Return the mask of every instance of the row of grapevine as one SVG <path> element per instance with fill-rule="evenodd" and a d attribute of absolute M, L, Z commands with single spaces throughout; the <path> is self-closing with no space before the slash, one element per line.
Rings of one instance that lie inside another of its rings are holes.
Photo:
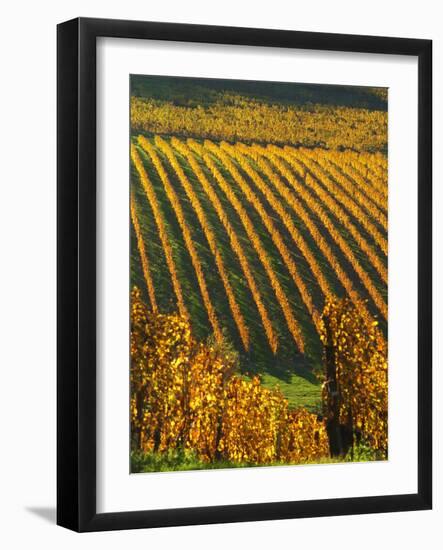
<path fill-rule="evenodd" d="M 276 353 L 279 345 L 276 327 L 264 302 L 262 293 L 244 247 L 219 196 L 222 192 L 223 199 L 236 214 L 252 248 L 255 252 L 298 350 L 303 354 L 306 346 L 306 335 L 275 269 L 271 251 L 266 248 L 257 227 L 248 213 L 245 202 L 253 208 L 274 245 L 279 257 L 299 292 L 301 305 L 306 308 L 318 333 L 322 331 L 321 320 L 316 306 L 333 299 L 340 290 L 328 281 L 322 259 L 365 319 L 371 317 L 361 292 L 367 293 L 383 318 L 387 320 L 387 304 L 372 279 L 373 273 L 365 268 L 339 227 L 343 226 L 378 273 L 382 282 L 387 283 L 387 268 L 356 225 L 334 198 L 337 188 L 342 187 L 338 194 L 349 195 L 349 179 L 346 188 L 337 182 L 339 169 L 347 174 L 351 167 L 362 198 L 369 190 L 369 184 L 363 176 L 366 164 L 373 164 L 375 169 L 367 167 L 368 181 L 372 182 L 383 169 L 382 161 L 371 159 L 370 155 L 347 152 L 341 157 L 337 153 L 325 152 L 326 161 L 313 153 L 288 147 L 217 143 L 206 140 L 203 145 L 193 140 L 155 138 L 154 143 L 139 135 L 138 145 L 131 144 L 131 156 L 155 220 L 180 314 L 190 320 L 174 258 L 169 235 L 154 185 L 150 180 L 141 158 L 148 159 L 158 175 L 179 227 L 195 273 L 201 297 L 216 339 L 222 341 L 223 335 L 215 303 L 211 299 L 207 276 L 194 239 L 191 217 L 186 219 L 179 193 L 171 178 L 180 185 L 200 226 L 212 257 L 235 325 L 245 350 L 249 351 L 250 341 L 249 328 L 221 251 L 217 232 L 221 229 L 228 237 L 231 251 L 235 254 L 272 351 Z M 131 195 L 131 216 L 143 273 L 152 310 L 158 310 L 155 292 L 137 212 L 135 196 Z M 317 297 L 314 305 L 314 286 L 309 287 L 287 243 L 289 237 L 303 257 L 310 274 L 311 285 L 318 286 Z M 221 224 L 210 222 L 200 197 L 202 191 Z M 316 253 L 296 224 L 292 212 L 300 220 L 321 254 Z M 347 259 L 355 275 L 339 261 L 338 251 Z M 278 217 L 285 229 L 285 237 L 275 221 Z M 353 275 L 362 283 L 361 291 L 356 289 Z M 377 191 L 380 204 L 383 194 Z M 190 168 L 190 177 L 184 163 Z"/>
<path fill-rule="evenodd" d="M 141 183 L 154 215 L 166 261 L 171 278 L 174 291 L 176 295 L 178 308 L 180 315 L 185 319 L 189 320 L 189 314 L 184 301 L 181 285 L 176 269 L 171 246 L 160 206 L 153 186 L 145 170 L 141 159 L 134 144 L 131 144 L 131 158 L 139 175 Z"/>
<path fill-rule="evenodd" d="M 299 324 L 294 315 L 287 296 L 278 279 L 275 273 L 267 251 L 262 243 L 246 210 L 233 191 L 231 187 L 224 178 L 220 178 L 218 182 L 240 218 L 267 274 L 270 282 L 287 323 L 288 328 L 292 336 L 300 351 L 304 353 L 304 338 Z M 258 206 L 249 192 L 249 187 L 234 165 L 223 151 L 211 142 L 206 139 L 205 147 L 219 158 L 231 174 L 235 182 L 238 184 L 245 194 L 250 196 L 252 201 Z M 264 224 L 268 226 L 268 230 L 274 235 L 274 244 L 279 243 L 279 236 L 267 214 L 263 210 L 262 217 Z M 284 243 L 281 243 L 281 251 Z"/>
<path fill-rule="evenodd" d="M 327 156 L 327 160 L 335 166 L 339 168 L 343 174 L 350 180 L 351 185 L 355 190 L 355 186 L 357 186 L 364 197 L 365 204 L 369 201 L 373 206 L 379 210 L 385 221 L 387 221 L 387 205 L 386 196 L 382 193 L 369 182 L 369 174 L 367 170 L 365 175 L 363 176 L 361 164 L 347 159 L 345 155 L 341 155 L 331 151 Z M 387 225 L 385 223 L 383 228 L 387 229 Z"/>
<path fill-rule="evenodd" d="M 313 220 L 310 211 L 317 215 L 323 224 L 328 222 L 327 216 L 319 204 L 300 183 L 297 179 L 294 174 L 282 160 L 281 158 L 266 150 L 266 157 L 291 186 L 292 190 L 287 187 L 280 178 L 260 155 L 262 149 L 258 146 L 253 146 L 252 149 L 260 165 L 278 191 L 291 207 L 296 214 L 303 220 L 306 226 L 323 255 L 334 271 L 338 279 L 355 305 L 363 301 L 361 297 L 355 289 L 351 280 L 341 265 L 333 251 Z M 361 307 L 367 316 L 370 316 L 367 309 L 362 303 Z M 299 196 L 303 199 L 307 207 L 306 209 L 297 197 Z M 329 297 L 332 293 L 326 292 Z"/>
<path fill-rule="evenodd" d="M 335 353 L 327 355 L 326 364 L 326 380 L 322 387 L 324 407 L 330 428 L 339 426 L 348 431 L 358 433 L 385 457 L 387 453 L 388 421 L 388 389 L 387 344 L 377 325 L 377 321 L 368 322 L 368 318 L 362 317 L 359 310 L 351 306 L 347 300 L 333 300 L 326 303 L 323 313 L 324 331 L 321 341 L 327 349 L 333 349 Z M 331 450 L 334 454 L 335 444 L 344 444 L 334 437 L 335 441 L 330 438 Z"/>
<path fill-rule="evenodd" d="M 171 204 L 180 226 L 186 246 L 190 255 L 191 259 L 196 275 L 203 301 L 208 315 L 209 320 L 213 328 L 216 339 L 221 341 L 223 336 L 214 307 L 210 298 L 203 270 L 194 242 L 190 229 L 186 221 L 182 207 L 175 191 L 169 180 L 169 178 L 155 149 L 151 143 L 145 137 L 139 136 L 139 143 L 150 156 L 153 163 L 162 181 L 167 196 Z"/>
<path fill-rule="evenodd" d="M 388 195 L 388 189 L 386 184 L 387 180 L 387 167 L 385 168 L 378 163 L 375 159 L 375 155 L 360 154 L 353 152 L 347 152 L 346 156 L 357 168 L 366 170 L 365 176 L 371 183 L 374 188 L 386 199 Z"/>
<path fill-rule="evenodd" d="M 259 176 L 257 180 L 260 184 L 259 188 L 267 198 L 269 203 L 280 216 L 287 226 L 289 232 L 294 241 L 304 256 L 322 291 L 324 297 L 330 296 L 332 292 L 329 284 L 309 246 L 302 234 L 296 227 L 291 216 L 283 208 L 282 203 L 272 190 L 270 186 L 266 185 L 263 179 Z M 280 179 L 270 166 L 268 162 L 257 153 L 253 146 L 249 147 L 243 144 L 237 144 L 237 148 L 255 162 L 260 170 L 265 174 L 269 181 L 275 188 L 285 201 L 303 221 L 315 240 L 317 235 L 319 235 L 317 227 L 313 223 L 309 215 L 295 196 L 287 193 L 287 187 L 283 185 Z"/>
<path fill-rule="evenodd" d="M 322 168 L 308 161 L 304 155 L 300 156 L 296 154 L 292 149 L 290 153 L 313 177 L 311 181 L 315 181 L 315 191 L 330 211 L 336 218 L 349 232 L 381 277 L 385 284 L 387 281 L 387 270 L 375 247 L 372 246 L 359 230 L 355 223 L 351 218 L 335 199 L 334 197 L 337 193 L 329 193 L 325 190 L 328 186 L 329 176 Z M 369 229 L 373 234 L 373 237 L 379 248 L 383 251 L 383 255 L 387 256 L 387 241 L 371 223 L 367 219 L 363 212 L 359 209 L 352 206 L 352 202 L 349 200 L 347 211 L 352 212 L 354 219 L 358 221 L 369 233 Z M 380 235 L 380 239 L 375 240 L 374 236 Z"/>
<path fill-rule="evenodd" d="M 141 262 L 143 274 L 148 292 L 151 306 L 154 312 L 158 310 L 155 294 L 155 290 L 150 271 L 149 263 L 146 252 L 137 212 L 137 208 L 134 193 L 131 191 L 130 200 L 130 209 L 131 219 L 134 230 L 136 236 L 137 246 Z"/>
<path fill-rule="evenodd" d="M 371 218 L 377 221 L 384 230 L 387 230 L 387 217 L 378 207 L 372 203 L 372 199 L 356 185 L 356 181 L 349 178 L 349 173 L 345 174 L 326 156 L 321 154 L 317 151 L 304 151 L 304 154 L 312 159 L 323 168 L 329 179 L 323 181 L 329 185 L 328 188 L 333 196 L 337 196 L 337 184 L 339 185 L 338 194 L 341 197 L 343 193 L 348 197 L 347 204 L 356 218 L 362 221 L 369 227 L 375 227 L 375 225 L 371 220 Z"/>
<path fill-rule="evenodd" d="M 241 167 L 265 196 L 267 200 L 272 207 L 278 214 L 284 223 L 289 233 L 300 251 L 307 257 L 310 264 L 316 270 L 320 271 L 317 262 L 311 253 L 305 240 L 294 224 L 293 219 L 288 214 L 280 201 L 268 187 L 262 178 L 249 163 L 239 149 L 222 142 L 221 148 L 227 151 L 232 157 L 236 159 Z M 303 301 L 312 318 L 317 330 L 320 331 L 319 320 L 319 315 L 312 301 L 311 295 L 303 280 L 299 274 L 292 256 L 279 233 L 257 197 L 250 188 L 242 188 L 245 195 L 260 215 L 284 261 L 299 291 Z"/>
<path fill-rule="evenodd" d="M 287 161 L 292 168 L 299 176 L 307 187 L 313 190 L 320 200 L 316 200 L 313 195 L 306 195 L 309 201 L 309 207 L 314 210 L 331 236 L 350 263 L 362 282 L 377 307 L 385 319 L 387 319 L 387 305 L 372 281 L 371 277 L 367 273 L 355 255 L 348 243 L 343 237 L 335 224 L 330 218 L 321 204 L 329 203 L 329 198 L 322 188 L 313 177 L 302 168 L 290 151 L 285 150 L 281 151 L 271 147 L 270 152 L 278 153 L 280 157 Z M 304 186 L 300 184 L 296 189 L 300 194 Z M 361 245 L 358 232 L 355 237 L 359 245 Z M 267 149 L 263 149 L 266 155 Z M 349 224 L 345 227 L 349 228 Z M 346 217 L 343 211 L 343 215 Z"/>
<path fill-rule="evenodd" d="M 175 148 L 181 152 L 186 158 L 197 177 L 199 182 L 209 199 L 216 213 L 230 240 L 231 247 L 237 257 L 260 316 L 268 341 L 273 353 L 277 352 L 278 344 L 278 340 L 268 313 L 262 299 L 261 293 L 257 284 L 251 267 L 246 256 L 241 243 L 220 201 L 211 184 L 196 159 L 193 151 L 197 151 L 213 172 L 215 178 L 221 177 L 217 169 L 210 158 L 204 153 L 203 148 L 196 143 L 189 143 L 192 149 L 187 145 L 174 138 L 172 142 Z"/>
<path fill-rule="evenodd" d="M 312 176 L 301 169 L 295 158 L 285 150 L 281 155 L 303 179 L 308 188 L 312 189 L 321 201 L 310 202 L 310 206 L 315 208 L 320 218 L 330 234 L 352 266 L 374 302 L 378 309 L 386 320 L 388 312 L 386 303 L 373 283 L 371 278 L 365 270 L 347 242 L 343 237 L 335 224 L 326 213 L 321 204 L 330 204 L 331 208 L 334 208 L 334 203 L 330 203 L 329 198 L 324 190 Z M 366 251 L 366 246 L 357 231 L 353 236 L 362 249 Z M 346 228 L 351 231 L 351 225 L 346 223 Z M 346 216 L 343 211 L 342 213 L 346 221 Z M 340 214 L 336 211 L 339 220 Z"/>
<path fill-rule="evenodd" d="M 387 281 L 387 269 L 383 262 L 372 246 L 362 234 L 351 218 L 326 190 L 324 185 L 320 185 L 320 182 L 324 182 L 328 176 L 307 161 L 303 162 L 303 158 L 301 161 L 308 174 L 314 177 L 309 179 L 315 192 L 322 202 L 327 206 L 329 210 L 346 229 L 352 236 L 361 249 L 366 255 L 372 265 L 380 275 L 385 284 Z M 380 243 L 380 248 L 385 247 L 387 252 L 387 242 L 384 238 L 382 243 Z M 367 225 L 362 218 L 358 218 L 356 213 L 356 219 L 358 219 L 366 229 Z M 296 156 L 295 160 L 296 164 L 300 162 L 300 157 Z"/>
<path fill-rule="evenodd" d="M 157 136 L 155 140 L 156 145 L 162 150 L 168 159 L 184 189 L 198 218 L 213 256 L 221 279 L 224 287 L 233 318 L 237 326 L 245 350 L 249 349 L 249 332 L 230 283 L 223 259 L 218 248 L 216 238 L 212 229 L 208 222 L 203 208 L 197 195 L 179 163 L 176 158 L 173 150 L 166 141 Z"/>
<path fill-rule="evenodd" d="M 332 110 L 329 106 L 312 103 L 308 109 L 298 107 L 287 103 L 283 105 L 269 103 L 227 92 L 221 92 L 218 101 L 200 104 L 196 106 L 176 104 L 171 101 L 162 101 L 139 97 L 131 97 L 131 127 L 134 132 L 147 133 L 151 135 L 178 135 L 217 141 L 229 141 L 262 142 L 278 144 L 287 143 L 298 143 L 308 147 L 313 147 L 322 142 L 327 149 L 352 148 L 364 151 L 384 150 L 387 145 L 387 112 L 336 106 Z M 339 123 L 346 118 L 346 124 Z"/>
<path fill-rule="evenodd" d="M 260 260 L 269 279 L 277 300 L 283 312 L 287 314 L 291 325 L 295 325 L 296 322 L 290 309 L 288 300 L 277 278 L 274 273 L 267 254 L 263 245 L 255 230 L 254 225 L 241 203 L 238 199 L 227 181 L 218 169 L 212 159 L 208 154 L 204 154 L 203 159 L 214 177 L 219 186 L 238 215 L 253 247 L 256 251 Z M 299 339 L 301 351 L 304 348 L 303 341 L 300 333 L 295 328 L 294 332 L 297 336 L 295 338 Z M 189 140 L 190 146 L 198 151 L 200 146 L 194 140 Z M 276 343 L 272 343 L 271 347 L 276 349 Z M 210 142 L 205 142 L 206 149 Z"/>
<path fill-rule="evenodd" d="M 373 266 L 378 270 L 382 264 L 376 260 L 377 255 L 373 248 L 370 244 L 358 229 L 346 211 L 350 213 L 362 226 L 373 239 L 385 256 L 387 256 L 387 240 L 375 226 L 369 220 L 362 210 L 350 199 L 349 195 L 340 191 L 337 186 L 331 185 L 331 181 L 327 172 L 307 155 L 303 152 L 296 152 L 293 148 L 285 147 L 286 151 L 295 158 L 298 163 L 302 163 L 307 171 L 318 183 L 318 194 L 321 194 L 321 199 L 328 208 L 336 217 L 349 231 L 372 261 L 377 263 Z M 328 188 L 332 190 L 327 191 Z"/>

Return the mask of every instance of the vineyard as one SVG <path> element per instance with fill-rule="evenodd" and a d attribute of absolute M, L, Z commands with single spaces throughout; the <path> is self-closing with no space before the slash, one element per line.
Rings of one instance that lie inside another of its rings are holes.
<path fill-rule="evenodd" d="M 265 386 L 272 387 L 278 382 L 283 393 L 292 405 L 304 405 L 314 412 L 319 410 L 322 391 L 314 373 L 322 368 L 321 316 L 326 301 L 346 296 L 368 320 L 375 319 L 386 338 L 387 330 L 387 161 L 383 154 L 375 153 L 258 145 L 136 135 L 131 142 L 132 178 L 131 199 L 132 239 L 131 282 L 141 289 L 145 302 L 155 311 L 179 314 L 188 321 L 196 338 L 203 341 L 212 336 L 219 344 L 228 341 L 239 353 L 241 369 L 245 376 L 259 374 Z"/>
<path fill-rule="evenodd" d="M 321 147 L 331 149 L 343 148 L 371 152 L 387 150 L 387 89 L 338 86 L 316 86 L 244 81 L 189 79 L 176 79 L 169 77 L 132 77 L 131 96 L 131 128 L 134 133 L 143 133 L 193 137 L 197 139 L 226 140 L 232 142 L 262 143 L 279 145 L 291 143 L 311 147 Z"/>
<path fill-rule="evenodd" d="M 130 118 L 131 318 L 131 472 L 137 472 L 386 459 L 388 455 L 387 377 L 388 305 L 388 233 L 387 90 L 382 88 L 132 75 L 131 80 Z"/>

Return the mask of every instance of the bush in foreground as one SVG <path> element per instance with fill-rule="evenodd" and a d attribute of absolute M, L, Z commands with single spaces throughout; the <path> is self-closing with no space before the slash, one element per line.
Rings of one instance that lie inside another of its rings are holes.
<path fill-rule="evenodd" d="M 388 449 L 388 391 L 387 346 L 385 338 L 379 329 L 377 321 L 366 316 L 347 299 L 332 299 L 325 304 L 322 320 L 323 325 L 322 338 L 324 349 L 326 377 L 323 386 L 323 402 L 330 445 L 332 454 L 344 456 L 350 448 L 360 441 L 366 442 L 380 458 L 386 458 Z"/>
<path fill-rule="evenodd" d="M 347 300 L 328 300 L 322 317 L 325 370 L 323 389 L 324 420 L 302 408 L 291 410 L 279 389 L 269 389 L 262 386 L 258 377 L 247 379 L 237 373 L 238 356 L 230 347 L 210 340 L 205 343 L 196 341 L 192 335 L 189 322 L 176 314 L 162 314 L 152 311 L 142 302 L 139 290 L 134 288 L 131 299 L 131 427 L 134 471 L 138 471 L 140 459 L 144 464 L 142 472 L 156 467 L 170 469 L 191 469 L 210 464 L 260 465 L 305 463 L 326 461 L 330 455 L 345 460 L 383 459 L 387 457 L 387 354 L 386 343 L 374 320 L 369 318 Z"/>
<path fill-rule="evenodd" d="M 286 400 L 278 389 L 272 390 L 264 388 L 257 377 L 251 380 L 243 378 L 236 373 L 237 362 L 236 355 L 215 344 L 198 342 L 194 339 L 188 322 L 178 315 L 166 315 L 151 311 L 141 300 L 139 289 L 134 289 L 131 296 L 131 427 L 133 449 L 145 454 L 189 450 L 202 462 L 224 461 L 249 464 L 296 463 L 316 460 L 329 455 L 328 439 L 324 422 L 304 409 L 290 411 Z"/>

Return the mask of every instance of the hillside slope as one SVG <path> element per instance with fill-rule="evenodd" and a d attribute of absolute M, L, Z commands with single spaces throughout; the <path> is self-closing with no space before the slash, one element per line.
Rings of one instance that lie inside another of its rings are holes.
<path fill-rule="evenodd" d="M 331 151 L 316 149 L 236 144 L 185 139 L 136 136 L 132 141 L 132 195 L 131 284 L 143 289 L 146 301 L 162 312 L 179 311 L 190 319 L 194 333 L 201 339 L 211 336 L 229 341 L 240 353 L 242 369 L 245 373 L 260 372 L 271 386 L 279 379 L 294 403 L 306 399 L 307 405 L 316 403 L 317 383 L 312 372 L 320 366 L 319 317 L 327 295 L 349 296 L 353 301 L 366 300 L 367 315 L 375 315 L 386 332 L 387 313 L 387 162 L 384 154 Z M 294 377 L 303 377 L 301 386 L 293 385 Z"/>

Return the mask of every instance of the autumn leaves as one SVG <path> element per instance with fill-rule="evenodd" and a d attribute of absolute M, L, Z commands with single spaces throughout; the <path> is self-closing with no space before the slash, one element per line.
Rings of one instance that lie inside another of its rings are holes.
<path fill-rule="evenodd" d="M 131 296 L 131 431 L 133 448 L 144 453 L 162 453 L 178 450 L 188 450 L 206 463 L 224 460 L 245 465 L 285 464 L 316 461 L 328 458 L 329 448 L 325 423 L 314 414 L 304 409 L 290 410 L 288 402 L 277 388 L 271 389 L 264 387 L 257 376 L 247 379 L 238 372 L 235 359 L 213 345 L 196 341 L 192 335 L 189 323 L 177 314 L 162 314 L 151 310 L 140 300 L 140 291 L 134 287 Z"/>
<path fill-rule="evenodd" d="M 202 232 L 224 290 L 228 307 L 244 349 L 251 347 L 250 331 L 235 282 L 225 260 L 219 237 L 222 232 L 238 262 L 241 277 L 245 283 L 271 349 L 276 354 L 279 344 L 279 333 L 275 326 L 247 247 L 252 247 L 295 345 L 301 353 L 306 349 L 306 332 L 298 314 L 303 309 L 318 333 L 321 329 L 319 314 L 326 299 L 334 297 L 341 287 L 353 303 L 371 300 L 363 308 L 377 309 L 381 319 L 387 319 L 387 304 L 380 290 L 387 282 L 386 254 L 387 250 L 386 221 L 386 166 L 378 155 L 287 148 L 221 144 L 188 140 L 139 137 L 131 146 L 131 156 L 145 194 L 152 210 L 180 315 L 190 319 L 167 228 L 165 203 L 160 203 L 152 175 L 161 183 L 169 206 L 178 223 L 196 278 L 201 299 L 216 339 L 222 340 L 222 327 L 199 249 L 194 239 L 195 225 Z M 154 308 L 155 289 L 149 274 L 149 255 L 143 253 L 145 244 L 137 220 L 138 206 L 133 195 L 131 201 L 131 214 L 148 293 Z M 300 296 L 289 296 L 275 269 L 274 257 L 279 257 Z M 256 224 L 257 214 L 272 244 L 272 251 Z M 187 198 L 195 215 L 192 219 L 182 207 L 183 197 Z M 232 217 L 234 211 L 243 233 L 241 238 Z M 206 209 L 209 203 L 214 215 L 209 218 Z M 303 257 L 304 271 L 300 269 L 298 256 Z M 316 298 L 312 294 L 312 283 L 317 290 Z M 332 271 L 337 282 L 330 281 Z M 311 241 L 315 242 L 317 250 L 312 249 Z M 346 259 L 346 268 L 342 261 L 343 255 Z"/>

